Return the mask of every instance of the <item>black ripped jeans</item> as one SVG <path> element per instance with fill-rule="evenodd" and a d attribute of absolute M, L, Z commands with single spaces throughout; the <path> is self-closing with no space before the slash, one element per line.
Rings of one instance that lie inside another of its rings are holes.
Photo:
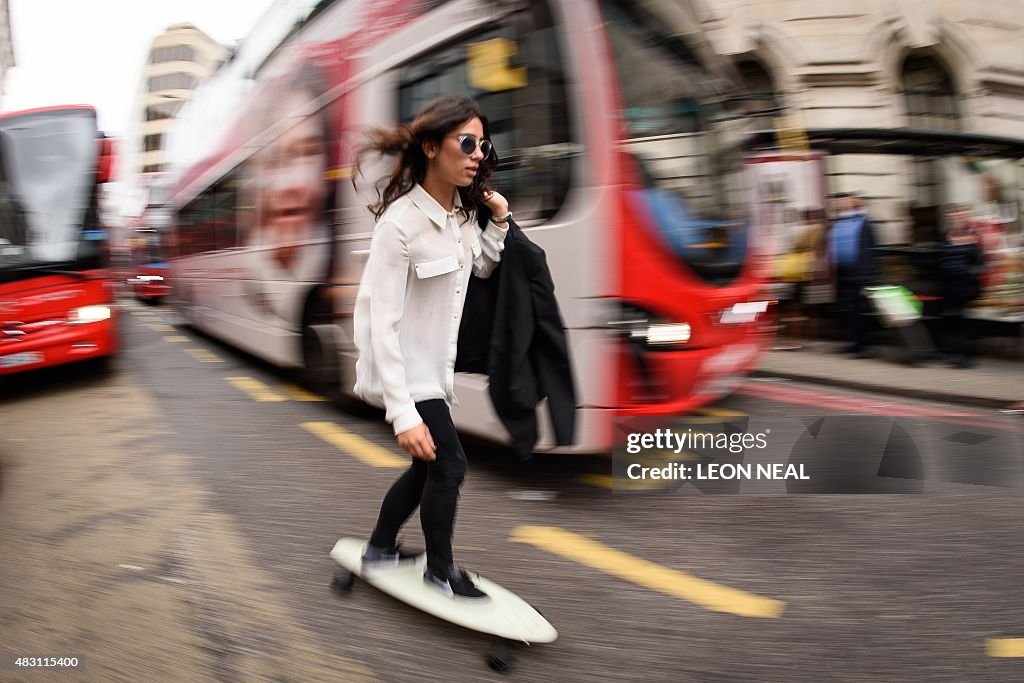
<path fill-rule="evenodd" d="M 433 571 L 441 572 L 453 565 L 452 536 L 459 492 L 467 467 L 467 460 L 445 401 L 434 399 L 416 403 L 416 408 L 430 432 L 436 447 L 436 459 L 431 462 L 413 458 L 411 466 L 396 480 L 384 498 L 376 526 L 370 540 L 372 545 L 382 548 L 393 548 L 399 530 L 418 505 L 425 540 L 428 565 Z"/>

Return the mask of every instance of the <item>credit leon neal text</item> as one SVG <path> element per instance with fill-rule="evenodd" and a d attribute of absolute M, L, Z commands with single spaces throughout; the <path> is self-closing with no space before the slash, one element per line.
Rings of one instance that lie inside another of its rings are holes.
<path fill-rule="evenodd" d="M 716 463 L 689 465 L 678 463 L 672 463 L 662 467 L 647 467 L 634 463 L 627 468 L 627 476 L 631 479 L 663 479 L 688 480 L 811 480 L 810 476 L 806 474 L 803 463 L 798 465 L 777 463 L 752 465 L 748 464 Z"/>

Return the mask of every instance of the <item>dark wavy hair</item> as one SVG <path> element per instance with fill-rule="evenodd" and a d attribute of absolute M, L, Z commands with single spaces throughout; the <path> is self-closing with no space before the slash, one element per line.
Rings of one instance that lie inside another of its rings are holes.
<path fill-rule="evenodd" d="M 445 96 L 431 101 L 423 108 L 411 123 L 388 128 L 373 128 L 367 132 L 368 141 L 359 149 L 357 156 L 357 173 L 353 175 L 353 185 L 359 173 L 359 165 L 364 154 L 372 152 L 397 155 L 395 166 L 391 173 L 380 181 L 377 188 L 380 201 L 367 207 L 378 221 L 394 201 L 405 195 L 418 183 L 422 183 L 426 175 L 427 159 L 422 147 L 426 143 L 441 144 L 445 137 L 473 118 L 479 118 L 483 124 L 484 138 L 489 138 L 489 122 L 474 99 L 462 96 Z M 492 150 L 491 154 L 480 162 L 477 173 L 471 186 L 457 188 L 463 205 L 462 212 L 467 219 L 483 206 L 483 197 L 492 190 L 487 184 L 498 163 L 497 153 Z"/>

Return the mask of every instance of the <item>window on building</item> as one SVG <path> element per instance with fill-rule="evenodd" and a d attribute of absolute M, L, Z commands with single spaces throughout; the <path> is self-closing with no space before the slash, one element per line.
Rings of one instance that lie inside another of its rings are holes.
<path fill-rule="evenodd" d="M 736 65 L 744 90 L 744 109 L 754 117 L 763 117 L 769 121 L 783 114 L 783 103 L 775 88 L 775 85 L 770 73 L 760 61 L 753 59 L 740 60 Z"/>
<path fill-rule="evenodd" d="M 907 114 L 907 123 L 910 127 L 947 130 L 960 130 L 960 116 L 958 98 L 952 79 L 943 65 L 934 57 L 926 55 L 912 55 L 905 60 L 902 72 L 902 81 Z"/>
<path fill-rule="evenodd" d="M 546 1 L 533 2 L 530 12 L 481 33 L 466 37 L 441 49 L 419 56 L 400 69 L 399 111 L 402 122 L 410 122 L 426 103 L 441 95 L 464 94 L 475 98 L 489 118 L 491 139 L 499 156 L 499 168 L 493 179 L 516 209 L 517 220 L 537 220 L 552 217 L 560 207 L 569 189 L 572 158 L 581 151 L 572 135 L 565 76 L 563 72 L 558 35 Z"/>
<path fill-rule="evenodd" d="M 146 121 L 163 120 L 173 118 L 182 104 L 182 100 L 170 100 L 172 101 L 162 102 L 150 105 L 146 109 Z"/>
<path fill-rule="evenodd" d="M 150 59 L 151 64 L 162 63 L 172 61 L 195 61 L 195 52 L 193 48 L 185 45 L 173 46 L 158 48 L 152 51 Z"/>
<path fill-rule="evenodd" d="M 151 134 L 144 137 L 144 151 L 148 152 L 162 149 L 161 145 L 162 139 L 162 134 Z"/>
<path fill-rule="evenodd" d="M 147 164 L 149 165 L 144 165 L 143 169 L 143 173 L 154 173 L 162 171 L 164 165 L 160 164 Z"/>
<path fill-rule="evenodd" d="M 910 55 L 904 62 L 902 72 L 902 81 L 906 115 L 906 125 L 913 128 L 954 131 L 961 130 L 961 120 L 958 95 L 949 72 L 941 62 L 932 55 Z M 921 207 L 935 207 L 945 202 L 941 163 L 939 159 L 915 156 L 913 160 L 914 168 L 914 205 Z"/>
<path fill-rule="evenodd" d="M 188 74 L 180 73 L 173 73 L 153 77 L 149 79 L 147 90 L 150 92 L 173 89 L 181 89 L 190 90 L 194 89 L 196 83 L 196 79 Z"/>

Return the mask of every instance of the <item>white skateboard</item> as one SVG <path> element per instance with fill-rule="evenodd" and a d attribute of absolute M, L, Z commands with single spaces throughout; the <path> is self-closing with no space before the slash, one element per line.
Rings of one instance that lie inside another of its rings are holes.
<path fill-rule="evenodd" d="M 356 576 L 378 589 L 420 610 L 465 628 L 498 637 L 502 640 L 487 657 L 488 664 L 495 670 L 506 670 L 512 661 L 512 647 L 519 644 L 550 643 L 557 638 L 557 631 L 537 610 L 515 594 L 499 585 L 475 574 L 471 574 L 473 581 L 489 598 L 479 600 L 448 597 L 424 582 L 425 554 L 394 567 L 374 569 L 364 572 L 361 560 L 367 541 L 353 538 L 341 538 L 329 554 L 343 569 L 338 570 L 332 582 L 332 588 L 341 593 L 350 591 Z"/>

